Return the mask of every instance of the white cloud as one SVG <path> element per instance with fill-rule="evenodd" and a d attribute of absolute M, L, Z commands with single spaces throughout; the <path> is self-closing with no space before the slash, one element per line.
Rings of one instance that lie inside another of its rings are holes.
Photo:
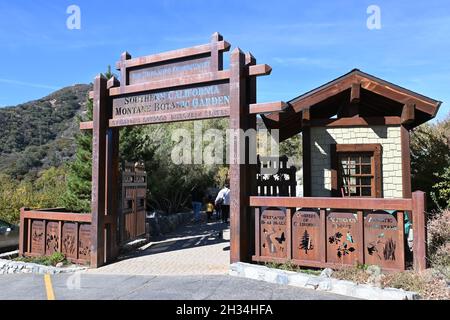
<path fill-rule="evenodd" d="M 38 88 L 48 89 L 55 90 L 59 89 L 59 87 L 43 84 L 38 83 L 34 83 L 26 82 L 10 79 L 0 78 L 0 82 L 3 83 L 14 85 L 24 86 Z"/>

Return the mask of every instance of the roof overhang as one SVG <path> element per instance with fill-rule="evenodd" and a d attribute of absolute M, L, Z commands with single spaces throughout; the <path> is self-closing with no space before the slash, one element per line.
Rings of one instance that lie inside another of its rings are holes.
<path fill-rule="evenodd" d="M 362 116 L 367 115 L 409 117 L 407 125 L 408 129 L 415 127 L 435 117 L 439 109 L 441 102 L 422 95 L 358 70 L 354 69 L 350 72 L 319 87 L 288 101 L 288 107 L 281 112 L 276 112 L 261 116 L 267 128 L 280 130 L 280 139 L 283 140 L 302 131 L 303 125 L 302 119 L 306 116 L 302 114 L 308 111 L 308 117 L 327 119 L 338 116 L 343 106 L 359 105 Z"/>

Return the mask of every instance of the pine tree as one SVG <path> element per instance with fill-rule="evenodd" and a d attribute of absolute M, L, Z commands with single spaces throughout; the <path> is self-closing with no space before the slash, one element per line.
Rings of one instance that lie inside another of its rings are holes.
<path fill-rule="evenodd" d="M 63 201 L 64 205 L 68 210 L 76 212 L 90 212 L 91 206 L 91 188 L 92 166 L 92 131 L 88 130 L 85 130 L 76 135 L 76 142 L 77 148 L 74 161 L 69 164 L 69 172 L 67 178 L 67 186 L 65 195 L 63 197 Z M 79 117 L 79 121 L 91 121 L 93 118 L 93 103 L 91 99 L 88 99 L 86 107 L 86 113 L 84 117 Z"/>
<path fill-rule="evenodd" d="M 307 254 L 309 249 L 310 251 L 312 248 L 311 239 L 309 234 L 306 229 L 305 229 L 304 233 L 302 237 L 300 245 L 300 249 L 305 250 L 305 254 Z"/>
<path fill-rule="evenodd" d="M 75 136 L 77 148 L 74 161 L 68 165 L 69 171 L 67 178 L 67 188 L 62 200 L 64 205 L 68 210 L 76 212 L 90 212 L 91 208 L 92 164 L 92 130 L 84 130 Z M 93 121 L 93 100 L 88 98 L 86 106 L 86 114 L 83 116 L 78 118 L 79 122 L 84 121 Z M 111 68 L 109 65 L 105 77 L 108 79 L 115 75 L 111 72 Z"/>

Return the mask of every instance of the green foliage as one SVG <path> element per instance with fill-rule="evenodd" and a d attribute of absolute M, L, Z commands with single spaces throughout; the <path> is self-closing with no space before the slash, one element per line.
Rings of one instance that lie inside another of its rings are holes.
<path fill-rule="evenodd" d="M 450 116 L 446 120 L 432 124 L 425 124 L 414 130 L 411 136 L 411 162 L 412 184 L 413 190 L 422 190 L 429 196 L 428 207 L 428 211 L 436 211 L 436 209 L 447 207 L 450 203 Z"/>
<path fill-rule="evenodd" d="M 170 213 L 178 211 L 189 205 L 190 192 L 195 186 L 204 191 L 224 179 L 226 165 L 182 164 L 174 164 L 171 158 L 171 153 L 177 142 L 172 141 L 172 133 L 177 129 L 185 129 L 190 135 L 192 144 L 194 139 L 194 122 L 152 125 L 144 127 L 124 128 L 121 132 L 120 154 L 122 160 L 133 161 L 144 160 L 148 175 L 149 202 L 152 207 Z M 218 129 L 225 134 L 225 130 L 228 126 L 227 120 L 222 119 L 202 120 L 203 132 L 212 127 Z M 220 172 L 222 177 L 216 175 Z"/>
<path fill-rule="evenodd" d="M 73 155 L 72 134 L 75 115 L 79 112 L 90 86 L 86 85 L 76 85 L 59 90 L 44 98 L 19 105 L 15 107 L 0 108 L 0 152 L 0 171 L 16 179 L 23 179 L 27 177 L 35 178 L 39 170 L 54 166 L 60 166 Z"/>
<path fill-rule="evenodd" d="M 0 174 L 0 219 L 15 223 L 19 221 L 21 207 L 28 207 L 38 209 L 56 207 L 60 207 L 62 203 L 61 198 L 65 191 L 65 167 L 56 168 L 52 167 L 37 174 L 37 179 L 33 181 L 27 179 L 20 181 L 16 180 L 9 176 L 4 174 Z"/>
<path fill-rule="evenodd" d="M 279 150 L 280 155 L 286 155 L 292 163 L 298 170 L 301 166 L 302 162 L 302 136 L 297 134 L 290 138 L 289 138 L 284 141 L 280 143 Z"/>
<path fill-rule="evenodd" d="M 77 147 L 75 157 L 75 159 L 69 164 L 68 169 L 67 184 L 66 191 L 62 199 L 63 206 L 70 211 L 77 212 L 90 212 L 91 206 L 91 187 L 92 165 L 92 131 L 86 130 L 77 134 L 75 138 Z M 86 106 L 86 113 L 83 118 L 79 117 L 78 122 L 83 121 L 90 121 L 93 117 L 93 103 L 91 99 L 88 99 Z"/>
<path fill-rule="evenodd" d="M 47 266 L 56 266 L 58 263 L 62 262 L 64 265 L 68 264 L 68 263 L 63 253 L 57 252 L 56 252 L 49 256 L 29 257 L 18 257 L 14 259 L 14 261 L 18 261 L 39 264 Z"/>

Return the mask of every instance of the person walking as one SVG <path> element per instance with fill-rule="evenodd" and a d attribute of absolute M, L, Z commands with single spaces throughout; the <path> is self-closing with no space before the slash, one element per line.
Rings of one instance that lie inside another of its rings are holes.
<path fill-rule="evenodd" d="M 222 222 L 225 223 L 228 221 L 230 209 L 230 192 L 229 185 L 227 182 L 222 189 L 219 192 L 216 198 L 215 203 L 221 203 L 221 212 Z"/>
<path fill-rule="evenodd" d="M 192 190 L 191 192 L 191 196 L 192 206 L 194 213 L 194 220 L 195 222 L 199 222 L 200 220 L 200 211 L 202 207 L 203 196 L 201 191 L 200 190 L 196 185 Z"/>
<path fill-rule="evenodd" d="M 205 208 L 206 210 L 205 209 L 207 216 L 207 222 L 210 222 L 214 210 L 214 206 L 212 197 L 213 196 L 209 195 L 208 196 Z"/>

